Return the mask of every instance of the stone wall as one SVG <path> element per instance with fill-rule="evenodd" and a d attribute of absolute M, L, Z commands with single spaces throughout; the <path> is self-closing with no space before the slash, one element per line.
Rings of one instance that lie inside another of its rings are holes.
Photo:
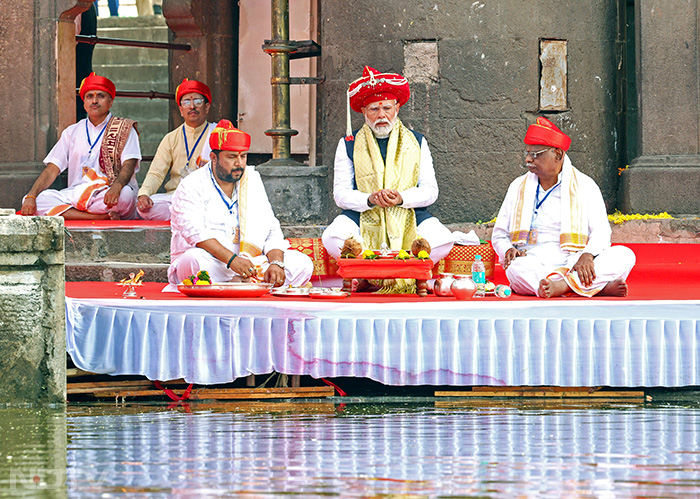
<path fill-rule="evenodd" d="M 424 134 L 430 144 L 441 194 L 432 211 L 446 223 L 474 222 L 494 218 L 511 180 L 525 172 L 521 169 L 524 133 L 537 115 L 546 115 L 573 138 L 570 154 L 573 164 L 594 178 L 600 185 L 609 209 L 616 208 L 620 154 L 616 83 L 619 60 L 616 54 L 618 2 L 603 0 L 560 1 L 552 0 L 426 1 L 391 1 L 357 0 L 353 2 L 320 2 L 320 42 L 323 48 L 320 72 L 327 79 L 319 88 L 319 138 L 322 161 L 330 165 L 339 139 L 344 134 L 347 84 L 360 76 L 365 64 L 382 71 L 400 71 L 410 79 L 412 97 L 398 115 L 407 125 Z M 540 39 L 564 39 L 568 47 L 568 111 L 538 113 L 540 84 Z M 353 113 L 353 129 L 362 125 L 361 115 Z"/>
<path fill-rule="evenodd" d="M 63 219 L 58 217 L 24 217 L 0 215 L 0 391 L 3 403 L 26 402 L 64 402 L 66 398 L 66 337 L 64 271 L 64 230 Z"/>

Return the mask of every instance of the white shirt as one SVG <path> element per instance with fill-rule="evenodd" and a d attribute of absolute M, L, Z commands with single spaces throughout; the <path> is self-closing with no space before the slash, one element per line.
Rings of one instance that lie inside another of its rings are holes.
<path fill-rule="evenodd" d="M 537 242 L 520 249 L 527 249 L 527 255 L 549 260 L 554 264 L 570 261 L 576 262 L 582 253 L 589 253 L 596 256 L 611 245 L 611 230 L 603 197 L 595 181 L 584 174 L 579 174 L 579 185 L 584 201 L 581 206 L 588 211 L 588 242 L 584 249 L 572 255 L 560 249 L 561 205 L 561 184 L 546 191 L 540 189 L 539 196 L 540 202 L 547 196 L 534 215 L 530 230 L 537 230 Z M 511 183 L 504 201 L 500 208 L 492 234 L 492 245 L 502 262 L 506 252 L 513 247 L 508 233 L 522 179 L 520 176 Z M 558 180 L 561 181 L 561 173 Z"/>
<path fill-rule="evenodd" d="M 336 152 L 334 166 L 334 200 L 339 208 L 360 212 L 370 209 L 367 203 L 369 194 L 357 190 L 354 184 L 355 173 L 353 161 L 349 158 L 347 153 L 345 139 L 341 137 Z M 426 139 L 422 138 L 420 148 L 421 153 L 419 175 L 417 186 L 400 192 L 403 200 L 401 207 L 406 208 L 417 208 L 430 206 L 436 201 L 439 191 L 434 169 L 432 157 Z"/>
<path fill-rule="evenodd" d="M 225 195 L 214 179 L 210 163 L 193 172 L 181 180 L 172 198 L 171 211 L 171 261 L 175 261 L 181 254 L 205 240 L 215 239 L 228 249 L 235 253 L 239 253 L 239 244 L 232 241 L 235 230 L 239 225 L 239 216 L 235 190 L 232 199 Z M 285 250 L 288 246 L 278 221 L 266 196 L 256 197 L 257 205 L 247 208 L 254 211 L 255 221 L 268 228 L 268 234 L 262 249 L 264 255 L 273 249 Z M 249 166 L 244 173 L 255 177 L 255 182 L 262 182 L 259 173 Z"/>
<path fill-rule="evenodd" d="M 105 176 L 99 165 L 99 155 L 104 135 L 103 131 L 111 116 L 110 112 L 103 122 L 95 126 L 86 118 L 81 120 L 74 124 L 69 126 L 63 131 L 59 140 L 44 159 L 44 164 L 54 163 L 61 172 L 68 170 L 68 187 L 73 187 L 82 182 L 82 170 L 83 166 L 89 167 L 100 175 Z M 141 156 L 139 139 L 136 130 L 132 126 L 121 157 L 122 163 L 130 159 L 136 159 L 137 163 L 134 172 L 139 172 Z M 136 192 L 138 184 L 134 175 L 129 184 Z"/>

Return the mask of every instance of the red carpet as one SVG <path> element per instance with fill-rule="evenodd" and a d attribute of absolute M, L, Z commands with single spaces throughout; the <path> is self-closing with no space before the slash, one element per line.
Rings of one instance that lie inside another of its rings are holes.
<path fill-rule="evenodd" d="M 629 294 L 626 298 L 610 297 L 596 297 L 592 300 L 700 300 L 700 246 L 693 244 L 629 244 L 637 256 L 637 263 L 627 280 L 629 287 Z M 113 283 L 99 282 L 66 282 L 66 295 L 75 298 L 120 298 L 124 288 Z M 401 301 L 414 301 L 422 303 L 437 301 L 454 301 L 454 298 L 444 298 L 431 295 L 425 298 L 412 295 L 383 295 L 360 293 L 341 301 L 362 303 L 373 302 L 377 303 Z M 191 298 L 178 293 L 161 293 L 165 283 L 149 283 L 137 288 L 137 294 L 145 299 L 160 300 L 201 300 L 201 298 Z M 280 297 L 265 295 L 258 300 L 312 300 L 307 297 Z M 497 265 L 494 280 L 495 284 L 507 284 L 504 271 Z M 539 300 L 539 298 L 513 295 L 509 300 Z M 591 300 L 574 295 L 552 300 Z M 493 296 L 488 296 L 483 300 L 492 301 L 505 301 Z"/>
<path fill-rule="evenodd" d="M 152 228 L 165 228 L 170 227 L 170 221 L 164 221 L 130 220 L 65 220 L 65 226 L 69 231 L 72 229 L 129 229 Z"/>

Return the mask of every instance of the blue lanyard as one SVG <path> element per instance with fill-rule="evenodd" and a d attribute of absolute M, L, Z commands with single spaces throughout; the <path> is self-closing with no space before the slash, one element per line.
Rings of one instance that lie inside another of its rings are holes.
<path fill-rule="evenodd" d="M 561 181 L 560 181 L 548 191 L 547 192 L 542 200 L 540 202 L 539 199 L 540 186 L 539 181 L 537 185 L 535 204 L 534 214 L 536 215 L 537 214 L 539 209 L 544 202 L 547 198 L 561 183 Z"/>
<path fill-rule="evenodd" d="M 236 191 L 234 188 L 234 197 L 232 203 L 227 202 L 227 197 L 222 191 L 220 187 L 214 178 L 212 169 L 210 166 L 209 170 L 211 179 L 213 184 L 230 213 L 232 216 L 233 212 L 233 209 L 237 202 L 235 195 Z"/>
<path fill-rule="evenodd" d="M 88 119 L 86 119 L 86 134 L 88 143 L 90 147 L 88 154 L 90 156 L 94 147 L 100 139 L 106 128 L 106 121 L 104 126 L 98 135 L 94 142 L 91 142 L 88 128 Z"/>
<path fill-rule="evenodd" d="M 191 152 L 190 151 L 188 145 L 188 141 L 186 135 L 185 128 L 184 124 L 182 130 L 185 144 L 187 160 L 186 163 L 186 168 L 189 168 L 190 161 L 204 133 L 208 127 L 208 122 L 204 127 L 202 131 L 196 141 Z"/>

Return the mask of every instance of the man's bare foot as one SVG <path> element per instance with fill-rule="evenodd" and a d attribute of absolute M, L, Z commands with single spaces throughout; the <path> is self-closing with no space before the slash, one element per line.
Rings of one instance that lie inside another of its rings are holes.
<path fill-rule="evenodd" d="M 559 280 L 541 279 L 538 291 L 538 296 L 544 298 L 558 297 L 570 291 L 569 287 L 565 280 Z"/>
<path fill-rule="evenodd" d="M 618 296 L 622 297 L 627 296 L 628 292 L 628 287 L 625 280 L 621 279 L 617 279 L 607 283 L 605 287 L 597 295 L 604 296 Z"/>
<path fill-rule="evenodd" d="M 108 211 L 109 219 L 114 220 L 119 220 L 121 219 L 119 214 L 117 212 L 113 211 Z"/>

